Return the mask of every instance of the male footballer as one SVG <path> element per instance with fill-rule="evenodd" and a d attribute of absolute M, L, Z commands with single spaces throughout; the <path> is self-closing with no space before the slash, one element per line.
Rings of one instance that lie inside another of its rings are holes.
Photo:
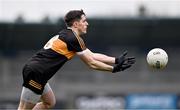
<path fill-rule="evenodd" d="M 88 22 L 87 21 L 85 13 L 81 10 L 71 10 L 65 15 L 64 20 L 67 26 L 67 28 L 62 30 L 56 35 L 49 40 L 45 45 L 45 46 L 29 59 L 23 68 L 23 85 L 22 90 L 19 107 L 18 108 L 19 110 L 30 109 L 49 109 L 51 108 L 55 105 L 56 101 L 54 94 L 48 82 L 48 80 L 52 78 L 55 73 L 69 60 L 75 55 L 79 56 L 81 60 L 83 60 L 90 68 L 102 71 L 109 71 L 110 73 L 114 73 L 125 70 L 126 69 L 132 66 L 135 62 L 135 58 L 133 57 L 126 57 L 127 53 L 128 52 L 125 52 L 121 55 L 118 57 L 113 57 L 98 53 L 94 53 L 86 47 L 86 46 L 83 40 L 82 36 L 87 33 Z"/>

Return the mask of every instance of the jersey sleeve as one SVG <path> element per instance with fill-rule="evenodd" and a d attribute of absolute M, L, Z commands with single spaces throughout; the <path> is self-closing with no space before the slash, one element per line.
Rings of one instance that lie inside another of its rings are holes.
<path fill-rule="evenodd" d="M 84 41 L 81 37 L 77 36 L 73 36 L 69 41 L 68 44 L 71 49 L 76 52 L 80 52 L 86 49 L 86 47 Z"/>

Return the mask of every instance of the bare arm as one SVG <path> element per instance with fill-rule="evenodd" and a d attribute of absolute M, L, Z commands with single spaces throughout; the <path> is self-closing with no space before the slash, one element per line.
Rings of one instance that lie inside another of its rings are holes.
<path fill-rule="evenodd" d="M 105 62 L 110 63 L 114 63 L 115 59 L 111 57 L 105 56 L 107 55 L 99 54 L 95 54 L 88 49 L 87 49 L 82 52 L 77 52 L 77 54 L 90 68 L 103 71 L 108 71 L 112 72 L 113 68 L 113 66 L 111 65 L 106 64 Z"/>
<path fill-rule="evenodd" d="M 93 56 L 93 58 L 99 61 L 110 64 L 114 64 L 115 62 L 115 57 L 108 56 L 100 53 L 94 53 Z"/>

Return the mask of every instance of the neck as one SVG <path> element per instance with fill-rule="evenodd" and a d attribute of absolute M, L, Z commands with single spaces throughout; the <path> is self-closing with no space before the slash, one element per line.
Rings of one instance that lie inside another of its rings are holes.
<path fill-rule="evenodd" d="M 77 29 L 73 27 L 68 27 L 68 29 L 71 29 L 76 35 L 80 36 L 80 35 Z"/>

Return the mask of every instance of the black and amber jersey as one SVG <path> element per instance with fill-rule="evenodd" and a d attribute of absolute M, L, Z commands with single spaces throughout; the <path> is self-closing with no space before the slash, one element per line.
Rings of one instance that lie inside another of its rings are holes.
<path fill-rule="evenodd" d="M 78 36 L 70 29 L 65 29 L 61 31 L 60 30 L 59 34 L 50 39 L 43 48 L 34 55 L 32 56 L 34 57 L 30 58 L 26 65 L 27 66 L 31 68 L 32 70 L 41 74 L 42 74 L 43 78 L 43 80 L 49 80 L 60 68 L 63 64 L 74 56 L 76 52 L 80 52 L 86 49 L 86 47 L 83 40 L 80 36 Z"/>

